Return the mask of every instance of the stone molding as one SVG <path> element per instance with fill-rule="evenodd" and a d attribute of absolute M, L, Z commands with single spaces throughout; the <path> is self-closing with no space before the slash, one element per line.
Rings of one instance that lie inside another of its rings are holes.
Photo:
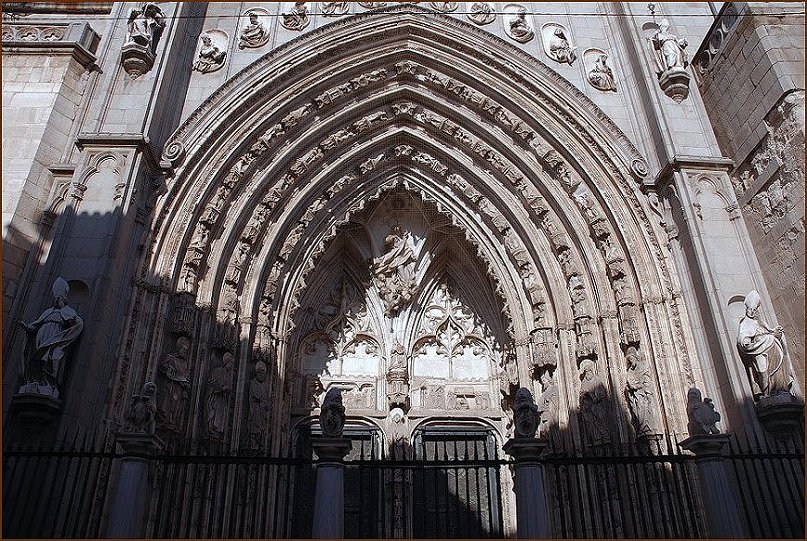
<path fill-rule="evenodd" d="M 2 49 L 5 54 L 70 54 L 83 66 L 89 70 L 96 69 L 96 57 L 94 53 L 100 40 L 98 36 L 88 23 L 50 24 L 27 24 L 4 21 L 2 27 Z"/>

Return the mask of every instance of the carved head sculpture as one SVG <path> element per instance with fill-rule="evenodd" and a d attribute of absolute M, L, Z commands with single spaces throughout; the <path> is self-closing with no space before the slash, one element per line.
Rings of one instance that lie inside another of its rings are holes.
<path fill-rule="evenodd" d="M 257 13 L 253 12 L 249 12 L 249 20 L 251 25 L 256 25 L 258 22 L 258 17 Z"/>
<path fill-rule="evenodd" d="M 66 304 L 67 296 L 69 292 L 69 285 L 62 277 L 58 277 L 55 281 L 52 287 L 52 292 L 54 300 L 54 306 L 58 308 L 63 308 Z"/>
<path fill-rule="evenodd" d="M 632 346 L 627 348 L 627 350 L 625 354 L 629 364 L 629 368 L 635 368 L 638 364 L 640 360 L 638 350 Z"/>
<path fill-rule="evenodd" d="M 176 355 L 179 357 L 184 359 L 187 358 L 191 346 L 190 341 L 186 336 L 180 335 L 176 340 Z"/>
<path fill-rule="evenodd" d="M 320 417 L 320 423 L 323 436 L 330 438 L 341 438 L 343 432 L 345 421 L 345 408 L 342 402 L 341 388 L 331 387 L 327 391 L 322 403 Z"/>
<path fill-rule="evenodd" d="M 761 295 L 755 290 L 751 290 L 746 296 L 744 301 L 746 317 L 755 318 L 761 304 Z"/>
<path fill-rule="evenodd" d="M 517 390 L 515 395 L 513 408 L 515 429 L 515 437 L 521 439 L 529 439 L 534 438 L 538 427 L 538 408 L 535 404 L 532 394 L 528 389 L 522 387 Z"/>
<path fill-rule="evenodd" d="M 156 393 L 156 384 L 153 382 L 146 382 L 141 389 L 141 397 L 148 399 L 152 399 Z"/>
<path fill-rule="evenodd" d="M 208 47 L 212 45 L 212 41 L 209 35 L 207 34 L 202 34 L 201 38 L 202 42 L 205 47 Z"/>
<path fill-rule="evenodd" d="M 561 39 L 565 40 L 566 39 L 562 28 L 558 27 L 556 27 L 554 31 L 554 35 Z"/>
<path fill-rule="evenodd" d="M 592 380 L 595 376 L 595 363 L 588 359 L 586 359 L 581 362 L 580 367 L 581 374 L 580 375 L 581 380 Z"/>

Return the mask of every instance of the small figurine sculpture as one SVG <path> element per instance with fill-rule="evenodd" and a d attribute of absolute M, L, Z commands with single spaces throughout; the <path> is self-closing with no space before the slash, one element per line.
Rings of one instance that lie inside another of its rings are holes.
<path fill-rule="evenodd" d="M 652 387 L 653 383 L 649 363 L 644 356 L 636 348 L 631 346 L 626 350 L 626 357 L 628 361 L 627 380 L 627 394 L 628 402 L 638 437 L 647 437 L 658 433 L 656 414 L 656 402 Z"/>
<path fill-rule="evenodd" d="M 528 389 L 521 387 L 516 392 L 513 405 L 514 425 L 514 429 L 515 437 L 519 439 L 531 439 L 535 437 L 539 424 L 539 410 L 534 401 L 532 394 Z"/>
<path fill-rule="evenodd" d="M 745 316 L 740 320 L 736 342 L 738 351 L 747 371 L 755 400 L 781 393 L 791 393 L 795 378 L 782 326 L 772 328 L 759 317 L 758 313 L 761 303 L 761 297 L 755 289 L 745 296 Z"/>
<path fill-rule="evenodd" d="M 297 31 L 301 31 L 309 25 L 310 21 L 309 12 L 305 2 L 295 2 L 294 6 L 290 11 L 282 13 L 282 18 L 281 23 L 286 29 Z"/>
<path fill-rule="evenodd" d="M 549 49 L 548 55 L 554 60 L 560 63 L 567 63 L 571 66 L 576 58 L 576 48 L 571 47 L 563 28 L 556 26 L 549 40 L 548 51 Z"/>
<path fill-rule="evenodd" d="M 702 394 L 700 390 L 696 388 L 692 388 L 688 391 L 687 398 L 687 412 L 689 420 L 688 427 L 690 436 L 708 434 L 719 434 L 720 432 L 715 424 L 720 421 L 721 416 L 715 409 L 713 401 L 708 398 L 702 398 Z"/>
<path fill-rule="evenodd" d="M 471 21 L 480 26 L 489 24 L 494 21 L 496 16 L 488 2 L 474 2 L 470 8 L 470 12 L 466 15 Z"/>
<path fill-rule="evenodd" d="M 607 394 L 603 381 L 595 372 L 595 363 L 590 360 L 585 360 L 580 363 L 581 377 L 581 410 L 584 422 L 585 431 L 590 445 L 599 446 L 610 442 L 610 432 L 608 411 Z"/>
<path fill-rule="evenodd" d="M 510 20 L 508 33 L 512 39 L 520 43 L 526 43 L 533 39 L 534 35 L 534 32 L 527 22 L 526 17 L 527 11 L 525 7 L 520 7 L 517 12 L 517 15 Z"/>
<path fill-rule="evenodd" d="M 66 304 L 69 286 L 63 278 L 58 277 L 52 286 L 53 306 L 47 309 L 35 320 L 29 323 L 19 322 L 28 334 L 21 364 L 21 374 L 23 383 L 19 390 L 20 393 L 42 394 L 58 399 L 67 361 L 67 348 L 77 340 L 83 329 L 83 321 L 77 314 L 75 310 Z"/>
<path fill-rule="evenodd" d="M 166 25 L 165 20 L 165 16 L 159 7 L 154 3 L 146 3 L 140 8 L 134 8 L 130 10 L 128 20 L 128 36 L 127 43 L 132 42 L 149 49 L 152 54 L 156 52 L 156 48 L 160 37 Z"/>
<path fill-rule="evenodd" d="M 127 423 L 126 429 L 133 432 L 152 434 L 155 432 L 155 424 L 157 407 L 156 404 L 156 385 L 152 382 L 146 382 L 142 387 L 140 394 L 132 396 L 132 401 L 129 409 L 124 416 Z"/>
<path fill-rule="evenodd" d="M 201 36 L 202 45 L 199 51 L 197 60 L 194 64 L 192 69 L 204 73 L 208 73 L 216 71 L 221 68 L 224 64 L 226 56 L 226 51 L 222 51 L 218 46 L 213 43 L 213 39 L 209 33 L 203 33 Z"/>
<path fill-rule="evenodd" d="M 326 393 L 321 406 L 320 421 L 323 436 L 329 438 L 342 438 L 345 421 L 345 408 L 342 403 L 341 389 L 336 387 L 330 387 Z"/>
<path fill-rule="evenodd" d="M 669 31 L 669 23 L 665 18 L 658 24 L 658 29 L 649 40 L 654 54 L 657 74 L 660 86 L 664 93 L 678 103 L 687 97 L 689 92 L 689 83 L 690 77 L 686 69 L 688 65 L 688 58 L 685 50 L 688 44 L 686 39 L 680 39 Z"/>
<path fill-rule="evenodd" d="M 160 428 L 173 432 L 179 432 L 181 427 L 184 405 L 189 395 L 190 382 L 189 377 L 189 362 L 190 342 L 187 337 L 180 335 L 176 340 L 176 348 L 174 353 L 167 354 L 159 364 L 158 368 L 161 378 L 157 419 Z"/>
<path fill-rule="evenodd" d="M 607 64 L 608 55 L 604 53 L 600 53 L 596 57 L 591 68 L 587 74 L 587 78 L 590 84 L 596 89 L 604 91 L 617 91 L 612 70 Z"/>
<path fill-rule="evenodd" d="M 205 403 L 206 409 L 206 426 L 208 435 L 211 440 L 222 440 L 224 436 L 228 414 L 230 397 L 233 389 L 233 370 L 234 359 L 231 352 L 223 352 L 221 363 L 211 371 L 207 385 L 207 394 Z"/>
<path fill-rule="evenodd" d="M 270 36 L 265 26 L 259 17 L 259 13 L 251 10 L 248 14 L 249 24 L 242 29 L 239 38 L 239 49 L 250 48 L 257 48 L 265 45 L 268 41 Z"/>
<path fill-rule="evenodd" d="M 248 426 L 248 447 L 252 450 L 258 450 L 263 447 L 269 420 L 270 402 L 271 397 L 267 384 L 267 365 L 261 361 L 255 363 L 254 374 L 249 384 L 249 392 L 248 397 L 249 403 Z"/>

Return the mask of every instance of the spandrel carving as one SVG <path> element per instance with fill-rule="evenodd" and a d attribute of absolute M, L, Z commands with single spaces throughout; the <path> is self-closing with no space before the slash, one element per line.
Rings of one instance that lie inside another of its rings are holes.
<path fill-rule="evenodd" d="M 599 90 L 608 92 L 609 91 L 616 92 L 617 89 L 613 72 L 608 63 L 609 56 L 603 51 L 596 49 L 589 49 L 584 54 L 584 61 L 586 68 L 587 79 L 590 85 Z"/>
<path fill-rule="evenodd" d="M 534 31 L 527 21 L 526 17 L 527 11 L 525 7 L 520 7 L 515 14 L 511 14 L 509 20 L 507 21 L 506 32 L 512 39 L 520 43 L 526 43 L 530 41 L 534 38 Z"/>
<path fill-rule="evenodd" d="M 225 33 L 221 31 L 214 30 L 204 32 L 199 39 L 201 43 L 197 55 L 197 59 L 193 66 L 192 70 L 204 73 L 210 73 L 221 69 L 224 65 L 226 57 L 226 51 L 227 37 Z"/>
<path fill-rule="evenodd" d="M 567 35 L 567 31 L 562 25 L 555 23 L 547 23 L 542 29 L 542 37 L 544 41 L 544 51 L 551 59 L 557 62 L 572 65 L 577 57 L 577 48 L 572 46 Z"/>
<path fill-rule="evenodd" d="M 247 23 L 242 29 L 239 35 L 239 49 L 252 48 L 258 48 L 268 43 L 270 36 L 267 25 L 268 14 L 263 10 L 259 10 L 255 9 L 247 12 Z"/>
<path fill-rule="evenodd" d="M 488 2 L 474 2 L 470 7 L 469 12 L 467 16 L 471 21 L 480 26 L 486 25 L 491 23 L 495 20 L 496 16 L 492 8 Z"/>
<path fill-rule="evenodd" d="M 281 13 L 281 24 L 287 29 L 295 31 L 303 31 L 310 23 L 310 14 L 305 2 L 295 2 L 293 7 L 288 11 Z"/>
<path fill-rule="evenodd" d="M 321 14 L 325 17 L 336 17 L 344 15 L 349 12 L 349 2 L 344 1 L 342 2 L 321 2 Z"/>

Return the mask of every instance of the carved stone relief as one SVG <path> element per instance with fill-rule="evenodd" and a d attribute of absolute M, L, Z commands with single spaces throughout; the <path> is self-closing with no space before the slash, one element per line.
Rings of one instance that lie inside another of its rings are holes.
<path fill-rule="evenodd" d="M 608 63 L 609 55 L 601 49 L 591 48 L 583 52 L 583 59 L 586 71 L 587 80 L 592 87 L 602 91 L 617 91 L 613 72 Z"/>
<path fill-rule="evenodd" d="M 519 43 L 526 43 L 530 41 L 534 38 L 534 31 L 527 19 L 527 8 L 515 5 L 511 5 L 504 8 L 505 30 L 508 36 Z"/>
<path fill-rule="evenodd" d="M 127 73 L 135 79 L 152 69 L 154 62 L 158 43 L 166 25 L 166 17 L 157 4 L 148 2 L 143 4 L 136 8 L 130 8 L 127 23 L 128 28 L 127 39 L 121 50 L 121 63 Z"/>
<path fill-rule="evenodd" d="M 544 51 L 548 57 L 557 62 L 572 65 L 577 57 L 577 47 L 571 46 L 568 36 L 568 31 L 564 26 L 558 23 L 551 22 L 542 26 L 541 33 Z"/>
<path fill-rule="evenodd" d="M 321 14 L 325 17 L 336 17 L 348 14 L 349 10 L 349 2 L 343 1 L 335 1 L 333 2 L 321 2 Z"/>
<path fill-rule="evenodd" d="M 496 15 L 488 2 L 473 2 L 470 6 L 467 16 L 471 21 L 480 26 L 486 25 L 491 23 L 495 20 Z"/>
<path fill-rule="evenodd" d="M 258 48 L 267 44 L 270 38 L 269 27 L 269 14 L 264 8 L 252 8 L 245 13 L 246 22 L 239 32 L 239 49 L 252 48 Z"/>
<path fill-rule="evenodd" d="M 193 65 L 193 70 L 203 73 L 212 73 L 224 67 L 227 51 L 228 36 L 224 31 L 216 29 L 204 31 L 200 37 L 200 43 L 197 52 L 197 59 Z"/>
<path fill-rule="evenodd" d="M 304 30 L 310 23 L 310 14 L 305 2 L 295 2 L 293 6 L 286 11 L 281 13 L 281 24 L 289 30 L 300 31 Z"/>
<path fill-rule="evenodd" d="M 385 311 L 387 315 L 392 315 L 410 300 L 415 291 L 414 271 L 416 260 L 411 245 L 410 232 L 403 232 L 400 226 L 394 226 L 385 239 L 383 253 L 372 261 L 372 267 L 376 285 L 385 304 Z"/>
<path fill-rule="evenodd" d="M 458 7 L 459 3 L 457 2 L 429 2 L 429 6 L 433 9 L 442 12 L 446 13 L 455 11 Z"/>

